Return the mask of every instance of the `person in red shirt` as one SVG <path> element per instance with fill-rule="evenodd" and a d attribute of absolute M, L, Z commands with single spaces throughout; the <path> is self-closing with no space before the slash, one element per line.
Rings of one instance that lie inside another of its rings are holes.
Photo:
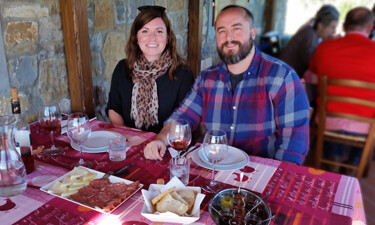
<path fill-rule="evenodd" d="M 355 79 L 375 83 L 375 42 L 368 38 L 374 22 L 374 15 L 370 10 L 364 7 L 357 7 L 352 9 L 347 13 L 344 24 L 345 37 L 325 41 L 320 44 L 312 56 L 309 65 L 309 70 L 319 77 L 325 75 L 332 78 Z M 327 118 L 326 125 L 326 129 L 333 130 L 340 132 L 347 132 L 359 134 L 366 134 L 369 128 L 362 123 L 349 120 L 339 120 L 331 118 Z M 373 109 L 360 106 L 355 106 L 343 103 L 332 103 L 326 107 L 328 111 L 341 112 L 369 117 L 375 116 L 375 110 Z M 368 100 L 375 101 L 375 91 L 366 91 L 353 88 L 344 88 L 332 87 L 328 89 L 332 93 L 337 93 L 343 96 L 356 96 Z M 359 158 L 357 155 L 351 163 L 358 164 Z M 342 152 L 335 155 L 341 156 Z M 336 149 L 341 150 L 341 148 Z"/>

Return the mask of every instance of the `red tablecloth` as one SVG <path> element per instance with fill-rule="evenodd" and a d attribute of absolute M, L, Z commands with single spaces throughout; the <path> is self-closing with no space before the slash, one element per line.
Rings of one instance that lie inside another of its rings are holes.
<path fill-rule="evenodd" d="M 344 224 L 351 224 L 355 221 L 366 224 L 360 188 L 356 178 L 345 176 L 274 160 L 251 156 L 250 161 L 245 167 L 239 170 L 227 171 L 219 171 L 216 176 L 216 180 L 222 182 L 222 188 L 238 186 L 257 192 L 262 195 L 267 192 L 271 193 L 266 199 L 271 207 L 272 213 L 276 215 L 270 224 Z M 117 209 L 109 215 L 94 211 L 57 197 L 45 193 L 34 187 L 42 181 L 57 178 L 70 170 L 71 163 L 78 160 L 79 152 L 70 148 L 69 139 L 64 135 L 57 135 L 57 145 L 65 147 L 66 151 L 64 155 L 56 157 L 36 157 L 36 170 L 27 177 L 29 186 L 23 194 L 9 199 L 0 198 L 0 216 L 5 224 L 127 224 L 154 224 L 140 214 L 143 206 L 143 198 L 139 191 Z M 146 144 L 155 137 L 155 133 L 149 133 L 124 127 L 119 127 L 97 121 L 92 121 L 92 130 L 108 130 L 117 132 L 122 134 L 135 145 L 128 150 L 126 160 L 119 162 L 113 162 L 108 159 L 108 153 L 91 154 L 85 153 L 84 158 L 94 161 L 94 169 L 100 171 L 116 170 L 134 161 L 137 165 L 130 168 L 130 173 L 122 178 L 133 180 L 138 180 L 145 185 L 144 189 L 148 189 L 149 184 L 155 183 L 158 178 L 162 178 L 167 182 L 169 178 L 168 162 L 170 158 L 169 154 L 161 161 L 146 160 L 143 156 L 143 149 Z M 211 176 L 210 171 L 192 162 L 191 166 L 189 186 L 199 186 Z M 50 142 L 49 137 L 36 123 L 31 125 L 33 146 L 46 145 Z M 201 207 L 201 218 L 196 222 L 204 224 L 213 224 L 208 212 L 208 203 L 213 195 L 206 193 L 207 195 Z M 239 183 L 239 172 L 244 172 L 243 183 Z"/>

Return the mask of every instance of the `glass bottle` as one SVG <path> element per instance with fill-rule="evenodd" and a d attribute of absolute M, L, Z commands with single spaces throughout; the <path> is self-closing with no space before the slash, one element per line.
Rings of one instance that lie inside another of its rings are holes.
<path fill-rule="evenodd" d="M 16 120 L 13 116 L 0 116 L 0 197 L 11 197 L 20 194 L 25 191 L 27 185 L 26 172 L 25 167 L 23 163 L 20 155 L 16 149 L 14 145 L 13 136 L 13 130 Z"/>
<path fill-rule="evenodd" d="M 28 123 L 24 121 L 21 115 L 21 111 L 20 102 L 18 96 L 18 92 L 17 88 L 11 88 L 11 93 L 12 99 L 11 97 L 12 112 L 16 119 L 16 123 L 14 129 L 14 136 L 13 134 L 15 146 L 21 157 L 26 169 L 26 173 L 29 174 L 34 171 L 35 167 L 34 166 L 34 159 L 31 153 L 32 149 L 30 133 L 30 127 Z"/>

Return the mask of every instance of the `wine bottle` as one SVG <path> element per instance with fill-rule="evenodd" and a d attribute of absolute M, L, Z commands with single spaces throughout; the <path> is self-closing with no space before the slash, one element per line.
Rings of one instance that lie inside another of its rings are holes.
<path fill-rule="evenodd" d="M 21 111 L 20 102 L 18 96 L 18 92 L 17 88 L 11 88 L 11 100 L 12 112 L 16 119 L 16 123 L 13 132 L 14 143 L 17 150 L 21 156 L 26 169 L 26 173 L 28 174 L 34 171 L 35 167 L 34 166 L 34 159 L 31 154 L 32 147 L 31 143 L 30 132 L 30 127 L 28 123 L 24 121 L 21 115 Z"/>

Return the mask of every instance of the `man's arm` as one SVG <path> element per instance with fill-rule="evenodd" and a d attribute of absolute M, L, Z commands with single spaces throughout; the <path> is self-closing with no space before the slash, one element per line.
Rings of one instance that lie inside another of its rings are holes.
<path fill-rule="evenodd" d="M 302 164 L 309 149 L 309 105 L 307 97 L 302 85 L 298 78 L 298 75 L 291 69 L 285 77 L 284 81 L 280 88 L 274 101 L 275 106 L 276 124 L 278 128 L 278 133 L 280 134 L 275 158 L 281 160 L 295 163 Z"/>

